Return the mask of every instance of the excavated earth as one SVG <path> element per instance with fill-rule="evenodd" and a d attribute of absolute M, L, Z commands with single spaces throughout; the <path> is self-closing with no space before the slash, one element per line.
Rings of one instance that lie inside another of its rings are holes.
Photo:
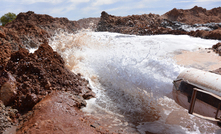
<path fill-rule="evenodd" d="M 84 134 L 82 133 L 89 134 L 104 133 L 108 133 L 108 130 L 107 130 L 101 126 L 100 125 L 94 118 L 85 116 L 79 109 L 78 107 L 83 105 L 79 103 L 80 99 L 75 95 L 71 92 L 62 91 L 62 92 L 55 91 L 46 97 L 36 105 L 35 106 L 32 110 L 21 119 L 21 122 L 17 129 L 17 133 L 19 134 L 28 133 L 30 134 L 35 133 L 54 133 L 58 134 L 63 133 Z"/>
<path fill-rule="evenodd" d="M 180 9 L 180 10 L 176 9 L 176 8 L 160 16 L 160 15 L 149 13 L 151 14 L 136 15 L 121 17 L 110 15 L 104 11 L 101 14 L 101 18 L 99 22 L 97 27 L 97 31 L 103 31 L 116 32 L 126 34 L 145 35 L 168 34 L 176 34 L 174 35 L 186 34 L 191 36 L 204 38 L 209 39 L 217 39 L 221 40 L 221 7 L 212 9 L 211 10 L 207 10 L 203 8 L 195 6 L 195 7 L 191 9 L 185 10 Z M 191 29 L 186 30 L 190 27 Z"/>
<path fill-rule="evenodd" d="M 54 18 L 48 15 L 43 15 L 35 14 L 34 12 L 30 11 L 26 13 L 21 13 L 17 15 L 16 19 L 12 22 L 5 25 L 5 28 L 7 28 L 13 31 L 16 31 L 16 33 L 19 37 L 21 42 L 24 46 L 28 48 L 32 47 L 37 47 L 42 43 L 46 41 L 50 37 L 54 35 L 58 30 L 62 30 L 68 32 L 75 32 L 77 28 L 77 25 L 75 21 L 70 21 L 66 18 Z"/>
<path fill-rule="evenodd" d="M 106 129 L 102 128 L 95 118 L 87 117 L 80 110 L 80 108 L 86 106 L 86 100 L 96 96 L 89 87 L 88 81 L 82 78 L 81 74 L 75 74 L 66 68 L 64 61 L 58 53 L 53 51 L 51 47 L 48 44 L 48 39 L 58 32 L 63 31 L 73 33 L 77 30 L 90 25 L 93 29 L 98 22 L 97 18 L 86 19 L 80 21 L 84 24 L 78 25 L 81 23 L 74 21 L 70 21 L 65 18 L 54 18 L 48 15 L 40 15 L 30 11 L 26 13 L 20 13 L 15 20 L 5 25 L 5 27 L 0 26 L 0 97 L 0 133 L 63 133 L 107 133 Z M 34 53 L 30 53 L 26 48 L 38 48 Z"/>
<path fill-rule="evenodd" d="M 95 97 L 88 84 L 88 81 L 82 78 L 81 74 L 75 74 L 66 68 L 64 61 L 61 56 L 48 45 L 48 40 L 59 32 L 63 32 L 73 33 L 84 28 L 90 28 L 97 31 L 105 31 L 122 33 L 127 34 L 145 35 L 162 34 L 186 34 L 197 37 L 216 39 L 221 39 L 221 15 L 221 8 L 216 8 L 209 10 L 204 9 L 197 6 L 189 10 L 182 10 L 174 9 L 161 16 L 156 14 L 135 15 L 124 17 L 119 17 L 107 14 L 103 11 L 100 18 L 92 18 L 82 19 L 78 21 L 70 21 L 66 18 L 54 18 L 48 15 L 44 15 L 36 14 L 31 11 L 24 13 L 20 13 L 15 20 L 5 25 L 4 27 L 0 26 L 0 134 L 3 133 L 110 133 L 107 128 L 103 127 L 95 118 L 87 116 L 79 109 L 87 105 L 85 100 Z M 187 31 L 181 27 L 192 27 L 196 28 L 204 26 L 208 28 L 204 30 Z M 221 56 L 221 43 L 213 45 L 212 49 Z M 29 53 L 30 47 L 38 49 L 33 53 Z M 213 71 L 216 73 L 221 73 L 220 69 Z"/>
<path fill-rule="evenodd" d="M 85 100 L 95 96 L 95 95 L 88 86 L 88 81 L 82 78 L 80 74 L 75 74 L 71 72 L 64 66 L 64 62 L 60 55 L 52 50 L 52 49 L 47 43 L 43 43 L 33 54 L 28 52 L 26 49 L 22 48 L 15 52 L 11 54 L 11 58 L 7 63 L 1 70 L 0 86 L 1 88 L 0 93 L 0 97 L 4 105 L 9 106 L 12 113 L 8 115 L 8 119 L 14 121 L 11 123 L 18 123 L 22 124 L 24 119 L 22 115 L 26 115 L 27 112 L 32 110 L 33 112 L 33 107 L 42 100 L 47 96 L 52 96 L 52 101 L 59 99 L 59 97 L 55 97 L 52 94 L 56 93 L 63 96 L 60 96 L 60 100 L 64 99 L 67 95 L 71 97 L 70 107 L 74 107 L 78 113 L 82 113 L 79 110 L 81 107 L 86 106 Z M 44 108 L 39 111 L 41 114 L 45 109 L 45 113 L 49 112 L 48 115 L 55 108 L 59 111 L 60 107 L 52 107 L 50 105 L 56 106 L 50 103 L 45 107 L 49 107 L 47 112 L 46 108 Z M 52 117 L 58 120 L 61 120 L 56 118 L 57 116 L 62 117 L 66 114 L 60 115 L 54 113 L 50 116 L 48 118 Z M 8 126 L 6 120 L 3 128 Z M 71 122 L 70 118 L 65 119 Z M 66 107 L 62 105 L 61 107 Z M 90 128 L 90 124 L 88 127 Z"/>
<path fill-rule="evenodd" d="M 196 6 L 191 9 L 188 10 L 178 9 L 175 8 L 161 16 L 164 18 L 172 21 L 176 21 L 184 23 L 191 25 L 198 24 L 202 24 L 214 22 L 215 23 L 220 23 L 221 21 L 221 7 L 210 9 L 212 10 L 205 10 L 207 9 L 200 7 Z"/>

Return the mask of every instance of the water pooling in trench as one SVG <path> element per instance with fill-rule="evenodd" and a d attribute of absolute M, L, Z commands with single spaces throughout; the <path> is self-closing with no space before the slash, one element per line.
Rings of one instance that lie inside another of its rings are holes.
<path fill-rule="evenodd" d="M 50 44 L 54 50 L 58 52 L 64 58 L 67 67 L 76 73 L 81 73 L 85 78 L 89 80 L 91 88 L 95 92 L 97 97 L 89 100 L 87 107 L 83 109 L 86 113 L 91 114 L 98 118 L 100 123 L 110 129 L 110 131 L 124 133 L 169 133 L 215 133 L 219 128 L 219 127 L 207 121 L 200 119 L 188 114 L 187 111 L 178 105 L 169 97 L 172 90 L 172 82 L 184 68 L 176 64 L 173 57 L 179 54 L 184 50 L 191 51 L 201 48 L 207 48 L 219 42 L 214 40 L 206 40 L 198 38 L 194 38 L 184 35 L 181 36 L 173 35 L 139 36 L 126 35 L 114 33 L 102 32 L 80 32 L 75 34 L 60 33 L 51 40 Z"/>

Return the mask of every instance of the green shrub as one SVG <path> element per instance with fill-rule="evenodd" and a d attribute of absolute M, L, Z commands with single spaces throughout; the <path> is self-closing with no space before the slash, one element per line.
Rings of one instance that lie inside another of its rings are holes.
<path fill-rule="evenodd" d="M 8 23 L 15 19 L 16 18 L 16 14 L 10 12 L 4 15 L 0 18 L 0 22 L 2 25 L 3 26 Z"/>

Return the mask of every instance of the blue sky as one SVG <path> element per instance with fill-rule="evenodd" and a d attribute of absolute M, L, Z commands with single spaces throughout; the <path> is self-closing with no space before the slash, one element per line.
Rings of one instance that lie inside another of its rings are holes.
<path fill-rule="evenodd" d="M 195 6 L 195 5 L 200 6 L 207 9 L 212 9 L 212 8 L 221 6 L 221 0 L 191 0 L 193 1 L 187 0 L 0 0 L 0 17 L 6 13 L 11 12 L 17 14 L 21 12 L 33 11 L 38 14 L 46 14 L 50 15 L 54 17 L 65 17 L 71 20 L 76 20 L 84 18 L 93 17 L 100 17 L 101 11 L 105 11 L 110 14 L 118 16 L 125 16 L 135 14 L 153 13 L 161 15 L 174 8 L 181 9 L 189 9 Z"/>

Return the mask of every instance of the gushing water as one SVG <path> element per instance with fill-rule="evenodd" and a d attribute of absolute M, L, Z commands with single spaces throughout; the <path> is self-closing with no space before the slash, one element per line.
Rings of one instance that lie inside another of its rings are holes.
<path fill-rule="evenodd" d="M 124 133 L 209 133 L 214 133 L 218 128 L 216 125 L 187 114 L 188 111 L 179 106 L 169 97 L 172 90 L 172 82 L 184 68 L 176 64 L 172 57 L 180 53 L 184 50 L 193 51 L 200 47 L 204 48 L 209 47 L 218 42 L 213 40 L 205 40 L 197 38 L 192 38 L 185 35 L 180 36 L 170 35 L 144 36 L 135 36 L 104 32 L 80 32 L 76 34 L 58 33 L 50 42 L 50 44 L 54 50 L 58 52 L 64 58 L 67 67 L 76 73 L 81 73 L 85 78 L 89 80 L 92 90 L 96 93 L 97 97 L 88 101 L 88 106 L 82 110 L 97 117 L 103 125 L 109 127 L 112 131 Z"/>

